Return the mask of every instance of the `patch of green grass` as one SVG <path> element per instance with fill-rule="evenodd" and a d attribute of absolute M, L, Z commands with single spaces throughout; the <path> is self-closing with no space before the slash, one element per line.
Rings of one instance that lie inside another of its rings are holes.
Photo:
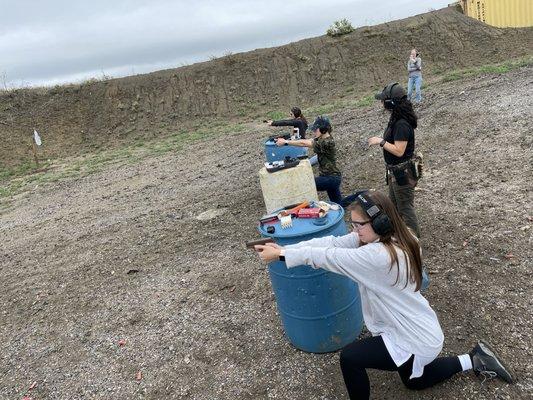
<path fill-rule="evenodd" d="M 38 167 L 33 161 L 30 162 L 25 162 L 17 166 L 10 168 L 6 167 L 0 170 L 0 182 L 10 178 L 27 174 Z"/>
<path fill-rule="evenodd" d="M 502 74 L 510 71 L 511 67 L 508 65 L 503 64 L 505 65 L 486 65 L 479 68 L 479 72 L 484 73 L 493 73 Z"/>
<path fill-rule="evenodd" d="M 197 141 L 204 140 L 216 135 L 227 135 L 244 131 L 246 126 L 239 124 L 229 124 L 222 121 L 208 121 L 199 124 L 191 129 L 178 131 L 164 138 L 151 140 L 137 139 L 129 145 L 114 149 L 89 153 L 72 160 L 65 164 L 42 163 L 37 171 L 34 163 L 22 164 L 16 168 L 2 170 L 0 177 L 0 199 L 4 199 L 22 191 L 29 185 L 37 185 L 60 181 L 64 179 L 84 176 L 99 172 L 112 165 L 129 165 L 134 164 L 145 158 L 162 155 L 171 152 L 183 151 L 189 145 Z"/>
<path fill-rule="evenodd" d="M 442 82 L 448 82 L 481 75 L 486 74 L 503 74 L 515 69 L 533 64 L 533 56 L 507 61 L 503 63 L 485 65 L 477 67 L 450 71 L 441 78 Z"/>
<path fill-rule="evenodd" d="M 24 184 L 24 183 L 19 180 L 8 181 L 5 185 L 0 186 L 0 199 L 3 198 L 9 197 L 17 193 Z"/>
<path fill-rule="evenodd" d="M 451 73 L 447 73 L 442 79 L 442 82 L 448 82 L 458 80 L 463 78 L 464 77 L 463 74 L 462 74 L 458 72 L 449 72 Z"/>
<path fill-rule="evenodd" d="M 322 115 L 329 114 L 334 111 L 338 108 L 338 105 L 333 103 L 329 103 L 331 104 L 324 104 L 308 108 L 307 113 L 313 115 Z"/>
<path fill-rule="evenodd" d="M 376 99 L 375 101 L 374 95 L 371 95 L 371 94 L 357 100 L 355 104 L 357 108 L 358 107 L 366 107 L 371 105 L 375 103 Z"/>
<path fill-rule="evenodd" d="M 310 115 L 327 115 L 344 109 L 351 108 L 355 108 L 366 107 L 374 104 L 375 100 L 373 94 L 368 94 L 360 98 L 354 99 L 344 99 L 336 101 L 332 103 L 319 105 L 314 107 L 309 107 L 306 112 Z"/>
<path fill-rule="evenodd" d="M 286 112 L 276 111 L 268 111 L 266 115 L 268 120 L 278 120 L 287 118 L 287 116 Z"/>
<path fill-rule="evenodd" d="M 11 188 L 9 187 L 0 187 L 0 198 L 10 196 L 11 194 Z"/>

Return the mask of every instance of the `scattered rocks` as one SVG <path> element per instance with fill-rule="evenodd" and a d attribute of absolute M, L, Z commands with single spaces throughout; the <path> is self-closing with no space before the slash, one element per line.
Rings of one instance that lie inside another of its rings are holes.
<path fill-rule="evenodd" d="M 208 221 L 216 218 L 224 214 L 228 211 L 224 208 L 219 208 L 221 209 L 210 209 L 203 212 L 196 216 L 195 218 L 200 221 Z"/>

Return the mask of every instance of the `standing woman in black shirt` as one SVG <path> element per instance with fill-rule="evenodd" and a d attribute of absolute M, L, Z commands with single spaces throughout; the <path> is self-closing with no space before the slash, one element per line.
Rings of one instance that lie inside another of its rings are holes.
<path fill-rule="evenodd" d="M 292 126 L 299 129 L 300 138 L 305 139 L 306 131 L 308 127 L 308 123 L 306 119 L 303 115 L 301 109 L 297 107 L 293 107 L 291 110 L 291 119 L 283 120 L 272 121 L 272 120 L 266 122 L 271 126 Z"/>
<path fill-rule="evenodd" d="M 382 138 L 378 137 L 372 137 L 368 139 L 369 145 L 378 145 L 383 148 L 383 153 L 386 166 L 386 177 L 389 188 L 389 196 L 407 225 L 420 237 L 420 233 L 416 213 L 414 207 L 414 191 L 418 177 L 415 165 L 412 159 L 415 147 L 415 130 L 417 126 L 417 117 L 413 110 L 412 104 L 407 98 L 405 90 L 397 83 L 391 83 L 375 96 L 376 99 L 381 100 L 385 109 L 392 112 L 386 129 Z"/>

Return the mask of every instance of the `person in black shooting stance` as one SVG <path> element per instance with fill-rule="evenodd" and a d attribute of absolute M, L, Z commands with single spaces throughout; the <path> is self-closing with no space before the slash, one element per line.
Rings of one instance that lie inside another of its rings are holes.
<path fill-rule="evenodd" d="M 417 117 L 404 89 L 397 83 L 390 83 L 379 93 L 375 95 L 376 99 L 381 100 L 385 109 L 391 112 L 388 124 L 382 137 L 373 136 L 368 139 L 369 146 L 378 145 L 383 148 L 383 154 L 386 165 L 386 181 L 389 187 L 389 196 L 407 225 L 420 237 L 420 231 L 414 205 L 414 189 L 417 183 L 419 176 L 417 168 L 413 159 L 415 148 L 415 130 L 417 126 Z"/>
<path fill-rule="evenodd" d="M 302 113 L 301 109 L 297 107 L 293 107 L 291 110 L 291 119 L 273 121 L 272 119 L 266 122 L 271 126 L 292 126 L 298 128 L 299 132 L 300 138 L 305 139 L 306 131 L 308 127 L 308 123 L 306 119 Z"/>

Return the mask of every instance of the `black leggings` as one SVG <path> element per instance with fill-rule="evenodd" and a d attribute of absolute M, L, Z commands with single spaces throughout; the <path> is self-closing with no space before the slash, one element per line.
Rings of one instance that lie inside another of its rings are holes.
<path fill-rule="evenodd" d="M 412 372 L 413 356 L 398 368 L 393 361 L 380 335 L 369 338 L 355 341 L 344 348 L 340 355 L 340 362 L 344 380 L 349 394 L 350 399 L 369 399 L 370 393 L 370 387 L 366 368 L 398 372 L 402 381 L 407 388 L 415 390 L 421 390 L 432 386 L 449 378 L 456 373 L 463 370 L 458 357 L 445 357 L 437 358 L 424 367 L 424 372 L 421 377 L 409 379 Z"/>

